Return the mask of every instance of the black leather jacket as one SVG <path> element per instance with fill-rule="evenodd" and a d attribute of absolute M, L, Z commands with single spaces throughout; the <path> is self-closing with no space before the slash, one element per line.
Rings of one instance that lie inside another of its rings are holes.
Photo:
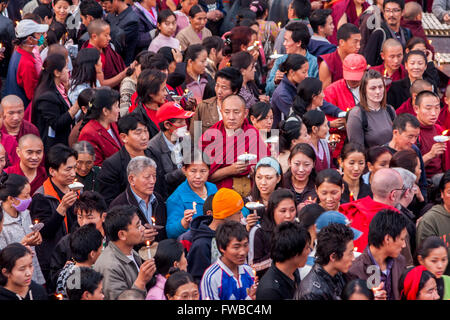
<path fill-rule="evenodd" d="M 320 265 L 316 263 L 306 277 L 301 282 L 294 296 L 294 300 L 341 300 L 340 296 L 346 284 L 346 282 L 341 272 L 333 277 L 324 270 Z"/>

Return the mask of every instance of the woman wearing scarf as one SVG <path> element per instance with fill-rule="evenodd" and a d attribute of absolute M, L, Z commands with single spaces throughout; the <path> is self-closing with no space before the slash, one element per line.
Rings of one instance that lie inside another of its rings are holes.
<path fill-rule="evenodd" d="M 408 271 L 403 281 L 400 282 L 401 294 L 401 300 L 439 300 L 439 295 L 437 289 L 436 279 L 434 275 L 424 267 L 425 266 L 420 265 Z"/>

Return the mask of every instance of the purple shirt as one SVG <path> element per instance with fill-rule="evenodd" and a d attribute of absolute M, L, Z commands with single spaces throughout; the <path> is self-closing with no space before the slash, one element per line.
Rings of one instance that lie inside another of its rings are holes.
<path fill-rule="evenodd" d="M 387 295 L 387 300 L 395 300 L 394 293 L 393 295 L 392 288 L 392 279 L 391 274 L 394 261 L 394 259 L 390 257 L 389 256 L 386 260 L 386 268 L 385 272 L 382 271 L 380 267 L 375 260 L 371 253 L 370 249 L 368 248 L 367 252 L 373 264 L 377 266 L 379 268 L 380 272 L 380 281 L 385 283 L 384 284 L 384 290 L 386 291 Z"/>

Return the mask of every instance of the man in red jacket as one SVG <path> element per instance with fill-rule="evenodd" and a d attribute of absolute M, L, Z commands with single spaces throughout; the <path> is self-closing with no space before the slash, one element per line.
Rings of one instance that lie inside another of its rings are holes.
<path fill-rule="evenodd" d="M 355 201 L 343 204 L 339 207 L 339 211 L 346 215 L 351 222 L 351 227 L 352 227 L 364 233 L 361 237 L 354 241 L 354 245 L 357 249 L 356 252 L 363 252 L 367 245 L 368 241 L 368 237 L 369 225 L 372 219 L 380 210 L 387 209 L 398 211 L 395 207 L 399 202 L 403 191 L 404 191 L 402 178 L 398 172 L 389 168 L 384 168 L 377 171 L 374 175 L 371 184 L 371 188 L 373 195 L 373 199 L 369 196 Z"/>

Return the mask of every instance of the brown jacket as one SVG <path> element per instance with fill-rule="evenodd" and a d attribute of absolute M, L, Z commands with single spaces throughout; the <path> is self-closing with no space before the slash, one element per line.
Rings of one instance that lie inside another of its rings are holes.
<path fill-rule="evenodd" d="M 219 121 L 219 113 L 217 107 L 217 97 L 213 97 L 208 99 L 204 100 L 198 105 L 194 115 L 191 121 L 190 130 L 191 137 L 194 137 L 194 133 L 195 121 L 202 121 L 201 128 L 202 126 L 202 134 L 216 123 Z"/>
<path fill-rule="evenodd" d="M 181 51 L 185 51 L 190 45 L 197 44 L 201 44 L 203 39 L 208 38 L 206 37 L 211 37 L 212 35 L 211 31 L 205 27 L 206 28 L 203 28 L 201 32 L 202 38 L 200 39 L 196 32 L 194 30 L 190 24 L 189 26 L 181 30 L 176 36 L 180 43 L 181 49 Z"/>
<path fill-rule="evenodd" d="M 369 245 L 364 251 L 353 263 L 351 267 L 346 276 L 348 282 L 352 280 L 357 279 L 368 280 L 369 277 L 373 276 L 374 272 L 367 268 L 373 264 L 370 257 L 368 253 Z M 391 283 L 393 295 L 395 300 L 400 300 L 399 281 L 402 274 L 406 268 L 406 262 L 404 257 L 400 254 L 397 259 L 396 257 L 393 263 L 391 274 Z"/>

